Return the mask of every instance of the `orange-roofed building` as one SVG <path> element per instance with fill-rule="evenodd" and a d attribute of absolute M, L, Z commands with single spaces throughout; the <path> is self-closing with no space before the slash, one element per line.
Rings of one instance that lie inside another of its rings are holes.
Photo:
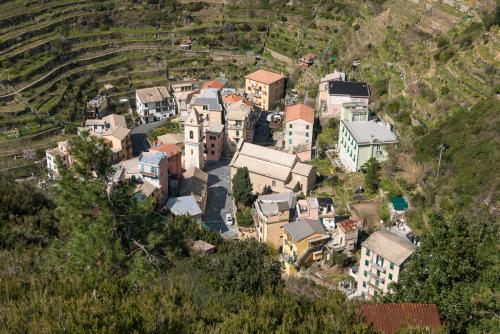
<path fill-rule="evenodd" d="M 153 148 L 152 147 L 151 151 L 156 151 L 161 152 L 166 154 L 168 158 L 168 170 L 169 176 L 174 177 L 178 179 L 182 176 L 182 166 L 181 161 L 182 151 L 177 145 L 173 144 L 164 144 Z"/>
<path fill-rule="evenodd" d="M 213 88 L 219 91 L 223 88 L 224 88 L 225 84 L 224 82 L 217 80 L 211 80 L 203 83 L 201 89 L 212 88 Z"/>
<path fill-rule="evenodd" d="M 284 130 L 285 150 L 288 152 L 297 154 L 301 161 L 306 161 L 311 159 L 311 152 L 313 136 L 314 114 L 314 110 L 309 106 L 302 104 L 297 104 L 285 107 L 285 126 Z"/>
<path fill-rule="evenodd" d="M 254 105 L 265 111 L 273 109 L 283 96 L 285 89 L 285 78 L 283 75 L 263 69 L 260 69 L 252 73 L 251 73 L 246 76 L 245 93 L 251 98 Z"/>
<path fill-rule="evenodd" d="M 235 94 L 230 94 L 222 97 L 223 101 L 225 104 L 234 103 L 238 102 L 243 100 L 243 97 L 239 95 Z"/>
<path fill-rule="evenodd" d="M 435 304 L 425 304 L 403 303 L 401 304 L 364 304 L 360 306 L 360 314 L 367 326 L 371 326 L 376 333 L 389 334 L 418 328 L 422 330 L 421 332 L 430 333 L 439 333 L 441 325 L 437 308 Z"/>

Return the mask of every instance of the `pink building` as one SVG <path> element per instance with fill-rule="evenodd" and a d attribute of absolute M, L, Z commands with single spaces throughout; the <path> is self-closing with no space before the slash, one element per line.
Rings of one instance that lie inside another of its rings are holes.
<path fill-rule="evenodd" d="M 317 198 L 309 197 L 310 198 L 299 200 L 297 201 L 296 210 L 298 218 L 306 218 L 316 220 L 320 219 L 319 218 L 319 206 Z"/>
<path fill-rule="evenodd" d="M 164 204 L 168 196 L 168 160 L 166 154 L 161 152 L 143 152 L 139 157 L 139 170 L 141 179 L 143 183 L 140 191 L 144 193 L 146 188 L 148 191 L 144 194 L 146 198 L 151 196 L 159 207 Z"/>
<path fill-rule="evenodd" d="M 368 84 L 364 82 L 341 81 L 333 80 L 328 82 L 328 87 L 327 110 L 323 113 L 322 117 L 339 117 L 341 109 L 343 103 L 349 103 L 356 102 L 368 105 L 370 97 L 370 90 Z"/>
<path fill-rule="evenodd" d="M 211 161 L 219 161 L 221 158 L 224 142 L 224 125 L 211 123 L 205 134 L 205 147 L 206 159 L 204 160 Z"/>
<path fill-rule="evenodd" d="M 150 150 L 165 153 L 168 158 L 168 173 L 171 178 L 176 177 L 174 178 L 180 179 L 182 176 L 182 165 L 181 161 L 182 151 L 177 145 L 173 144 L 164 144 L 153 148 Z"/>

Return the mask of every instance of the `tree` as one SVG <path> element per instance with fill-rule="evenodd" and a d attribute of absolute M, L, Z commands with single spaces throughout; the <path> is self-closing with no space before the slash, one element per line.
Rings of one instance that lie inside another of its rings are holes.
<path fill-rule="evenodd" d="M 399 282 L 395 287 L 395 294 L 387 298 L 390 302 L 436 303 L 443 322 L 454 332 L 463 332 L 468 329 L 479 324 L 482 328 L 476 328 L 476 332 L 495 332 L 491 328 L 500 325 L 498 318 L 498 305 L 495 301 L 495 292 L 499 288 L 498 278 L 500 274 L 500 257 L 497 246 L 498 221 L 487 219 L 487 212 L 455 215 L 448 218 L 434 216 L 431 220 L 431 229 L 421 238 L 421 245 L 413 255 L 401 275 Z"/>
<path fill-rule="evenodd" d="M 226 291 L 234 292 L 239 291 L 251 294 L 261 293 L 264 289 L 278 285 L 281 281 L 281 267 L 279 262 L 275 259 L 269 246 L 252 239 L 238 241 L 231 241 L 224 244 L 219 248 L 220 255 L 216 260 L 214 264 L 213 271 Z"/>
<path fill-rule="evenodd" d="M 241 167 L 243 168 L 238 168 L 236 173 L 232 180 L 232 184 L 233 196 L 236 202 L 244 204 L 246 206 L 250 206 L 253 201 L 252 189 L 252 185 L 247 167 Z"/>
<path fill-rule="evenodd" d="M 380 163 L 373 157 L 366 162 L 363 166 L 365 170 L 365 186 L 371 190 L 373 192 L 377 191 L 379 186 L 380 181 L 380 177 L 379 173 L 381 168 Z"/>

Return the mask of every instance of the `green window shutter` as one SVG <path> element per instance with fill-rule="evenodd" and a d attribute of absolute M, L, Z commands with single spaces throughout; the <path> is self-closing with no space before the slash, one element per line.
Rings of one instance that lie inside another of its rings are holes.
<path fill-rule="evenodd" d="M 370 250 L 368 249 L 366 249 L 366 255 L 369 256 L 370 256 Z"/>
<path fill-rule="evenodd" d="M 392 280 L 393 276 L 392 273 L 389 273 L 388 276 L 389 280 Z"/>
<path fill-rule="evenodd" d="M 365 269 L 364 274 L 364 276 L 367 277 L 368 275 L 368 273 Z"/>
<path fill-rule="evenodd" d="M 363 284 L 362 284 L 365 289 L 366 287 L 366 282 L 363 281 Z"/>
<path fill-rule="evenodd" d="M 393 270 L 394 269 L 394 265 L 391 261 L 390 265 L 390 269 Z"/>
<path fill-rule="evenodd" d="M 367 260 L 365 260 L 365 266 L 368 266 L 369 265 L 369 261 Z"/>

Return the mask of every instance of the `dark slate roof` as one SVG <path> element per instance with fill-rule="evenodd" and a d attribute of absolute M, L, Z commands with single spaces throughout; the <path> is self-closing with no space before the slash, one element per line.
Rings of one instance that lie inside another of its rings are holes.
<path fill-rule="evenodd" d="M 333 201 L 332 198 L 319 198 L 317 199 L 319 206 L 324 207 L 328 205 L 333 205 Z"/>
<path fill-rule="evenodd" d="M 440 328 L 440 321 L 438 312 L 435 304 L 365 304 L 361 305 L 360 310 L 365 322 L 368 326 L 372 326 L 375 331 L 379 333 L 390 334 L 395 333 L 403 327 L 423 327 L 434 332 L 438 332 Z"/>
<path fill-rule="evenodd" d="M 369 85 L 365 82 L 338 81 L 332 80 L 328 82 L 329 95 L 345 95 L 361 97 L 370 97 L 370 92 Z"/>

